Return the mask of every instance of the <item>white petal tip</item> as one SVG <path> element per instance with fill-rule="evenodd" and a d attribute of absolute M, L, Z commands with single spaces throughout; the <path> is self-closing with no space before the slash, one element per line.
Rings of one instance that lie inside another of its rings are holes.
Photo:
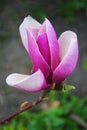
<path fill-rule="evenodd" d="M 15 74 L 17 73 L 9 75 L 6 80 L 7 84 L 21 90 L 29 92 L 34 92 L 39 91 L 46 88 L 47 86 L 46 81 L 43 74 L 39 69 L 38 71 L 31 75 L 27 75 Z"/>

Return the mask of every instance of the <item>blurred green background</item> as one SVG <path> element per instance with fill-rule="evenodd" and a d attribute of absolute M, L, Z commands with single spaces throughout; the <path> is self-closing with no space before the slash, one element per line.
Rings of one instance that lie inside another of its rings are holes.
<path fill-rule="evenodd" d="M 11 122 L 6 125 L 1 125 L 0 130 L 45 130 L 43 129 L 50 130 L 64 130 L 62 129 L 69 130 L 71 129 L 76 130 L 87 130 L 87 96 L 86 98 L 87 92 L 87 27 L 87 0 L 71 0 L 73 1 L 67 0 L 32 0 L 0 0 L 0 117 L 1 119 L 7 116 L 11 113 L 15 111 L 19 107 L 21 103 L 27 100 L 31 102 L 37 98 L 40 93 L 25 93 L 10 87 L 6 84 L 5 80 L 8 74 L 15 72 L 21 73 L 25 73 L 29 74 L 32 66 L 30 60 L 21 43 L 21 40 L 18 28 L 21 23 L 26 16 L 30 15 L 42 23 L 46 16 L 52 23 L 54 27 L 58 37 L 62 32 L 67 30 L 71 30 L 77 33 L 78 37 L 79 47 L 79 58 L 77 67 L 73 73 L 69 76 L 65 82 L 72 85 L 76 86 L 76 90 L 66 93 L 50 92 L 48 101 L 43 103 L 37 107 L 33 108 L 29 112 L 25 112 L 17 117 Z"/>

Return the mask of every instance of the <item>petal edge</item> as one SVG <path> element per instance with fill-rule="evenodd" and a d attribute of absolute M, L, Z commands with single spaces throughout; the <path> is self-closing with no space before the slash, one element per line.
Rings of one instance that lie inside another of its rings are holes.
<path fill-rule="evenodd" d="M 28 30 L 33 29 L 39 29 L 40 27 L 42 25 L 30 16 L 26 16 L 28 17 L 25 17 L 22 23 L 19 28 L 19 30 L 23 44 L 23 45 L 27 51 L 28 52 L 29 52 L 28 47 L 28 43 L 27 36 L 26 29 L 30 29 Z"/>
<path fill-rule="evenodd" d="M 48 86 L 46 82 L 45 78 L 42 72 L 40 71 L 42 70 L 38 70 L 38 71 L 34 73 L 31 75 L 23 75 L 16 73 L 9 75 L 6 80 L 7 84 L 18 89 L 28 92 L 34 92 L 42 90 L 47 88 Z"/>
<path fill-rule="evenodd" d="M 60 63 L 56 69 L 55 70 L 53 74 L 53 82 L 60 83 L 61 82 L 70 75 L 73 71 L 75 69 L 78 58 L 78 45 L 77 36 L 76 36 L 72 38 L 71 39 L 71 40 L 69 44 L 69 46 L 67 50 L 67 51 L 63 57 L 61 57 L 61 59 Z"/>

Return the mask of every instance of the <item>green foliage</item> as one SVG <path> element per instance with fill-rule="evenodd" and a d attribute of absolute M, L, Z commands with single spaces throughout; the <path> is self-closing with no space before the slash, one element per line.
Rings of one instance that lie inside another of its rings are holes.
<path fill-rule="evenodd" d="M 2 32 L 0 35 L 0 42 L 4 42 L 7 41 L 10 36 L 10 33 L 8 32 Z"/>
<path fill-rule="evenodd" d="M 49 106 L 47 110 L 41 110 L 43 109 L 39 108 L 40 111 L 35 113 L 34 111 L 29 112 L 29 111 L 22 113 L 14 119 L 9 123 L 1 127 L 0 126 L 0 130 L 58 130 L 56 129 L 63 130 L 69 130 L 71 129 L 76 130 L 80 130 L 80 128 L 81 128 L 79 124 L 73 120 L 72 121 L 69 115 L 73 113 L 74 114 L 79 116 L 82 120 L 87 121 L 87 105 L 86 107 L 87 101 L 87 97 L 80 99 L 77 97 L 67 93 L 60 94 L 57 96 L 58 93 L 52 91 L 49 95 L 50 102 L 47 103 L 48 107 Z M 58 107 L 48 105 L 49 104 L 53 101 L 56 101 L 60 102 L 60 105 L 56 106 Z M 54 95 L 55 93 L 55 97 Z"/>
<path fill-rule="evenodd" d="M 41 5 L 36 5 L 38 6 L 33 6 L 33 8 L 30 8 L 30 15 L 35 18 L 41 22 L 43 21 L 46 16 L 46 13 L 44 7 Z"/>
<path fill-rule="evenodd" d="M 57 4 L 59 7 L 57 11 L 58 13 L 64 16 L 73 16 L 76 11 L 81 11 L 79 10 L 84 9 L 84 11 L 87 10 L 86 2 L 87 2 L 86 0 L 71 0 L 73 1 L 67 0 L 58 0 L 60 1 L 56 0 L 55 0 Z"/>
<path fill-rule="evenodd" d="M 82 62 L 83 69 L 87 70 L 87 58 L 84 58 Z"/>
<path fill-rule="evenodd" d="M 85 0 L 54 0 L 53 2 L 51 1 L 46 2 L 46 5 L 45 2 L 40 3 L 42 2 L 39 0 L 38 0 L 39 6 L 37 5 L 38 6 L 33 6 L 31 10 L 29 11 L 31 11 L 31 15 L 33 15 L 35 17 L 39 16 L 39 19 L 42 20 L 43 20 L 43 19 L 46 15 L 50 15 L 51 14 L 61 16 L 68 22 L 75 22 L 77 19 L 79 13 L 80 15 L 80 13 L 84 15 L 85 16 L 87 12 L 87 1 Z M 50 9 L 52 6 L 52 10 Z M 46 6 L 43 5 L 45 4 Z"/>

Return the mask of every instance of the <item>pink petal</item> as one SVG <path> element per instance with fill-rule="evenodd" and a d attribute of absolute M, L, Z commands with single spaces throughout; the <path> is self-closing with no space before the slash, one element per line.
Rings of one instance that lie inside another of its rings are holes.
<path fill-rule="evenodd" d="M 28 29 L 32 31 L 32 30 L 36 29 L 34 30 L 38 30 L 40 28 L 41 24 L 39 23 L 34 19 L 30 16 L 29 16 L 27 17 L 26 17 L 20 26 L 19 29 L 22 40 L 24 46 L 27 51 L 28 52 L 29 52 L 28 47 L 28 42 L 27 37 L 26 28 L 28 31 Z"/>
<path fill-rule="evenodd" d="M 46 24 L 46 31 L 49 45 L 51 58 L 51 68 L 53 72 L 54 70 L 58 65 L 59 63 L 58 55 L 59 57 L 59 50 L 58 43 L 55 31 L 53 27 L 48 19 L 45 20 Z"/>
<path fill-rule="evenodd" d="M 29 92 L 33 92 L 38 91 L 44 89 L 46 89 L 48 86 L 44 77 L 43 73 L 39 70 L 38 71 L 31 75 L 24 75 L 15 73 L 8 76 L 6 80 L 7 84 L 21 90 Z"/>
<path fill-rule="evenodd" d="M 48 41 L 46 33 L 42 33 L 44 34 L 39 35 L 37 39 L 37 43 L 40 51 L 45 60 L 48 64 L 50 67 L 50 52 L 49 48 Z"/>
<path fill-rule="evenodd" d="M 33 64 L 33 68 L 35 72 L 36 71 L 39 69 L 42 71 L 46 78 L 49 76 L 50 72 L 51 71 L 49 66 L 43 57 L 39 50 L 39 48 L 34 37 L 33 37 L 32 33 L 27 30 L 28 42 L 29 50 L 29 54 Z"/>
<path fill-rule="evenodd" d="M 71 31 L 67 31 L 63 33 L 62 34 L 59 38 L 58 43 L 59 41 L 59 51 L 60 63 L 56 69 L 55 70 L 53 74 L 53 82 L 59 83 L 65 79 L 69 74 L 70 76 L 70 73 L 72 73 L 76 66 L 77 61 L 78 57 L 78 43 L 76 34 Z"/>

